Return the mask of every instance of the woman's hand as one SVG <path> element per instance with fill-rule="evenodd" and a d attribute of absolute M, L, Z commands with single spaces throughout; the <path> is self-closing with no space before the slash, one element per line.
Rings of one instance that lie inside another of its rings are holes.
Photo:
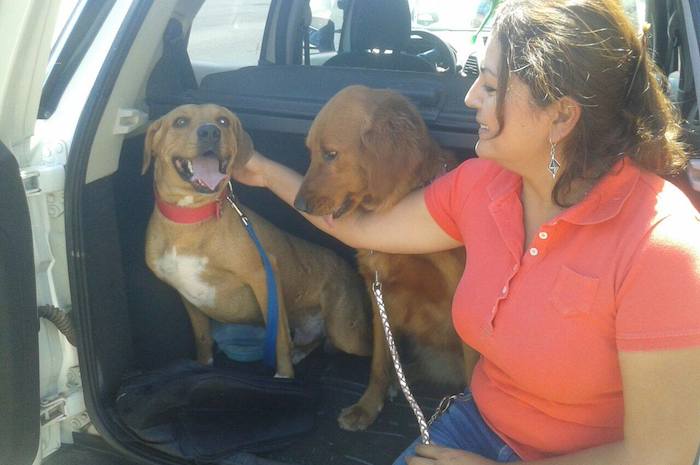
<path fill-rule="evenodd" d="M 253 151 L 253 154 L 243 167 L 235 167 L 232 171 L 232 175 L 235 180 L 246 185 L 257 187 L 267 187 L 264 170 L 265 164 L 270 161 L 257 151 Z"/>
<path fill-rule="evenodd" d="M 416 456 L 407 458 L 407 465 L 494 465 L 498 463 L 493 461 L 472 453 L 461 450 L 448 448 L 432 445 L 418 445 L 416 448 Z"/>

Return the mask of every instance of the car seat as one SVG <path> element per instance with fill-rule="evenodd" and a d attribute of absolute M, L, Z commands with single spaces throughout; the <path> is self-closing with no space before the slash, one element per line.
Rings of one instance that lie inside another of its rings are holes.
<path fill-rule="evenodd" d="M 342 44 L 349 43 L 350 49 L 339 53 L 325 62 L 323 66 L 368 68 L 426 72 L 436 72 L 435 66 L 422 58 L 404 52 L 411 36 L 411 16 L 407 0 L 354 0 L 350 5 L 350 11 L 346 18 L 346 28 L 344 32 L 348 37 L 343 39 Z"/>

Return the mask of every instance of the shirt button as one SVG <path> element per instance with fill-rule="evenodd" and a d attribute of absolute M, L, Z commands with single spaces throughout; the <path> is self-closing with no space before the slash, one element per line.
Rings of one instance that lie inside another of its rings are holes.
<path fill-rule="evenodd" d="M 543 240 L 546 240 L 548 237 L 548 233 L 543 231 L 541 232 L 539 232 L 539 238 Z"/>
<path fill-rule="evenodd" d="M 531 256 L 537 256 L 539 252 L 538 249 L 533 247 L 529 249 L 529 252 Z"/>
<path fill-rule="evenodd" d="M 508 289 L 507 286 L 504 286 L 501 291 L 501 294 L 504 295 L 506 294 Z"/>

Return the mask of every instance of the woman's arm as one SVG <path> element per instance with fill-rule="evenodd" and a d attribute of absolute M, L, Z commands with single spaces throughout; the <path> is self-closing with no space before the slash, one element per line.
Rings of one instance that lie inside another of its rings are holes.
<path fill-rule="evenodd" d="M 418 190 L 408 195 L 393 208 L 381 213 L 358 213 L 332 221 L 316 216 L 301 213 L 304 217 L 317 227 L 348 245 L 355 248 L 375 250 L 390 253 L 428 253 L 450 249 L 463 245 L 442 230 L 429 213 L 423 198 L 423 190 Z M 280 164 L 268 159 L 256 152 L 244 167 L 234 171 L 234 178 L 244 184 L 268 188 L 284 201 L 291 206 L 302 182 L 302 177 L 296 172 Z"/>

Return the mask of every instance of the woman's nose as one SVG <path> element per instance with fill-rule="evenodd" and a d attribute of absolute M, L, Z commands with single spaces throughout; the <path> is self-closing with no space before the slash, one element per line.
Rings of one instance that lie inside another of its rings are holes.
<path fill-rule="evenodd" d="M 479 104 L 479 101 L 477 87 L 478 78 L 471 86 L 467 92 L 465 96 L 464 103 L 466 107 L 473 108 L 478 108 Z"/>

